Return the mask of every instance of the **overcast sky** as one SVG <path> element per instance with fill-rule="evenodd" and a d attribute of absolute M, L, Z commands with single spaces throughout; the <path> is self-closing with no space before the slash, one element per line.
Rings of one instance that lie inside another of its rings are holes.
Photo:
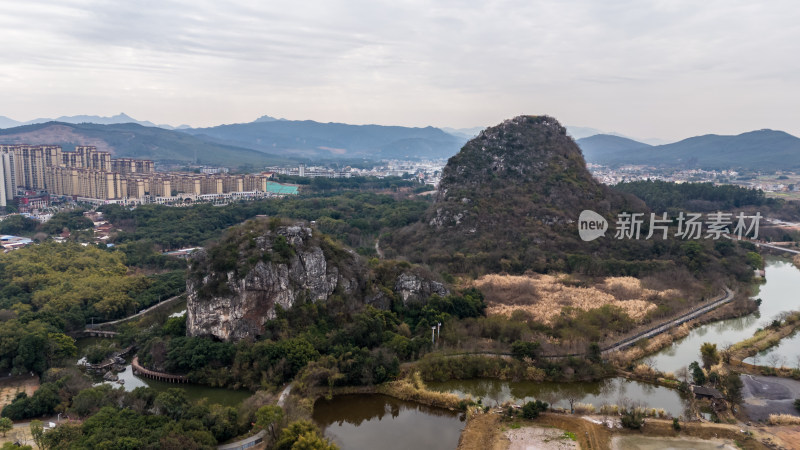
<path fill-rule="evenodd" d="M 551 114 L 567 125 L 587 126 L 634 136 L 676 139 L 704 133 L 734 134 L 761 128 L 781 129 L 800 137 L 800 6 L 794 1 L 564 0 L 482 1 L 204 1 L 5 0 L 0 7 L 0 114 L 19 120 L 81 114 L 112 115 L 122 111 L 142 121 L 199 126 L 251 121 L 264 114 L 291 119 L 401 125 L 466 127 L 491 125 L 518 114 Z"/>

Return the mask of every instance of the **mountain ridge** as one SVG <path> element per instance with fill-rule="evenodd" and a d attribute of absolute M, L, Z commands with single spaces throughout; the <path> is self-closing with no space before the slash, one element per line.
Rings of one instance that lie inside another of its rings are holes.
<path fill-rule="evenodd" d="M 707 169 L 740 169 L 761 170 L 800 169 L 800 138 L 779 130 L 762 129 L 734 135 L 725 135 L 709 134 L 688 138 L 674 143 L 650 147 L 643 144 L 641 147 L 630 146 L 623 148 L 606 145 L 602 147 L 593 142 L 578 140 L 587 157 L 590 162 L 612 166 L 628 164 Z"/>
<path fill-rule="evenodd" d="M 200 164 L 222 165 L 236 167 L 247 165 L 256 166 L 289 162 L 285 158 L 249 149 L 209 142 L 182 132 L 154 127 L 147 127 L 132 123 L 102 125 L 85 123 L 81 124 L 71 124 L 59 122 L 47 122 L 0 130 L 0 142 L 5 144 L 60 145 L 68 149 L 77 145 L 93 145 L 102 151 L 108 151 L 115 157 L 127 157 L 153 160 L 160 163 L 190 163 L 196 160 Z"/>
<path fill-rule="evenodd" d="M 335 157 L 410 158 L 444 158 L 456 153 L 465 140 L 431 126 L 423 127 L 410 127 L 375 125 L 355 125 L 333 122 L 323 123 L 310 120 L 295 121 L 270 118 L 265 121 L 263 117 L 254 122 L 239 124 L 231 124 L 182 130 L 186 133 L 229 144 L 261 151 L 281 152 L 288 155 L 307 157 Z"/>

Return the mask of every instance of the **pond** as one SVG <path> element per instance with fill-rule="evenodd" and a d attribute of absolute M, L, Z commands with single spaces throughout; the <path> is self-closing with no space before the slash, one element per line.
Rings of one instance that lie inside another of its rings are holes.
<path fill-rule="evenodd" d="M 125 381 L 122 385 L 126 391 L 131 391 L 138 387 L 149 387 L 158 392 L 163 392 L 171 388 L 179 388 L 185 391 L 188 399 L 192 401 L 198 401 L 206 397 L 209 404 L 220 404 L 226 406 L 236 406 L 252 395 L 252 392 L 245 390 L 234 390 L 223 388 L 217 388 L 197 384 L 183 383 L 171 383 L 153 380 L 134 375 L 131 365 L 127 364 L 123 372 L 117 374 L 120 380 Z M 113 386 L 120 386 L 115 382 L 108 382 Z"/>
<path fill-rule="evenodd" d="M 494 406 L 509 400 L 519 404 L 538 399 L 556 407 L 569 408 L 568 399 L 572 398 L 577 403 L 593 404 L 598 411 L 603 404 L 613 405 L 636 404 L 650 408 L 659 408 L 676 417 L 684 414 L 688 404 L 681 396 L 678 391 L 664 387 L 620 378 L 609 378 L 602 381 L 566 383 L 522 381 L 514 382 L 488 379 L 454 380 L 443 382 L 427 382 L 428 389 L 443 392 L 451 392 L 463 397 L 469 395 L 475 400 L 481 398 L 484 405 Z"/>
<path fill-rule="evenodd" d="M 781 312 L 800 309 L 800 300 L 797 294 L 800 283 L 800 271 L 790 262 L 784 259 L 768 258 L 766 266 L 766 283 L 762 285 L 755 297 L 763 299 L 759 311 L 744 317 L 719 321 L 701 326 L 692 330 L 688 336 L 676 342 L 652 356 L 655 368 L 664 372 L 673 372 L 695 361 L 700 361 L 699 348 L 705 342 L 716 343 L 719 349 L 753 336 L 757 328 L 762 328 Z"/>
<path fill-rule="evenodd" d="M 377 394 L 363 395 L 339 395 L 330 400 L 322 399 L 317 401 L 314 406 L 313 420 L 319 425 L 326 437 L 330 438 L 343 449 L 353 450 L 364 449 L 397 450 L 414 449 L 451 450 L 457 447 L 461 431 L 465 425 L 463 414 L 443 409 L 429 407 Z"/>

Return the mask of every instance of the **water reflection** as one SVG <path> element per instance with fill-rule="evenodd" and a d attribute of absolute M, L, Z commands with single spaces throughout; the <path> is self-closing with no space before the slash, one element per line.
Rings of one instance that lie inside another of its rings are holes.
<path fill-rule="evenodd" d="M 384 450 L 415 448 L 438 449 L 451 449 L 456 447 L 465 418 L 462 414 L 447 410 L 406 402 L 382 395 L 342 395 L 329 400 L 321 399 L 315 403 L 313 419 L 322 429 L 325 435 L 335 441 L 341 448 L 352 449 L 369 449 L 380 448 Z"/>
<path fill-rule="evenodd" d="M 540 382 L 512 382 L 488 379 L 466 380 L 453 380 L 445 382 L 429 382 L 428 387 L 434 391 L 451 392 L 463 397 L 470 396 L 474 399 L 482 398 L 484 404 L 490 405 L 501 404 L 506 401 L 521 403 L 533 400 L 541 400 L 558 407 L 569 408 L 569 401 L 592 404 L 598 409 L 603 405 L 636 403 L 646 407 L 662 408 L 667 412 L 675 416 L 683 414 L 687 404 L 678 392 L 664 387 L 618 378 L 612 378 L 594 382 L 566 383 Z"/>
<path fill-rule="evenodd" d="M 111 382 L 105 382 L 115 387 L 122 387 L 127 391 L 132 391 L 138 387 L 149 387 L 158 392 L 163 392 L 171 388 L 179 388 L 184 390 L 188 398 L 193 401 L 197 401 L 203 399 L 208 399 L 208 404 L 220 404 L 226 406 L 237 406 L 244 400 L 253 394 L 249 391 L 245 390 L 234 390 L 223 388 L 217 388 L 195 384 L 181 383 L 171 383 L 153 380 L 139 377 L 133 374 L 132 366 L 128 364 L 123 372 L 117 374 L 119 379 L 123 383 Z"/>

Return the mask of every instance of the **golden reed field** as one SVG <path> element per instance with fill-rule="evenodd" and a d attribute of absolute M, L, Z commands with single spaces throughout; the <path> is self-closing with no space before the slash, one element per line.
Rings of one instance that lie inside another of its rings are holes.
<path fill-rule="evenodd" d="M 591 283 L 583 282 L 578 283 L 566 275 L 547 275 L 537 274 L 517 276 L 492 274 L 484 276 L 473 282 L 485 295 L 488 305 L 487 314 L 510 316 L 515 310 L 521 310 L 531 315 L 533 319 L 547 324 L 567 306 L 583 310 L 588 310 L 607 305 L 619 306 L 634 320 L 639 321 L 660 302 L 667 299 L 680 296 L 680 292 L 674 289 L 660 291 L 643 287 L 639 279 L 631 277 L 611 277 L 595 281 Z"/>

